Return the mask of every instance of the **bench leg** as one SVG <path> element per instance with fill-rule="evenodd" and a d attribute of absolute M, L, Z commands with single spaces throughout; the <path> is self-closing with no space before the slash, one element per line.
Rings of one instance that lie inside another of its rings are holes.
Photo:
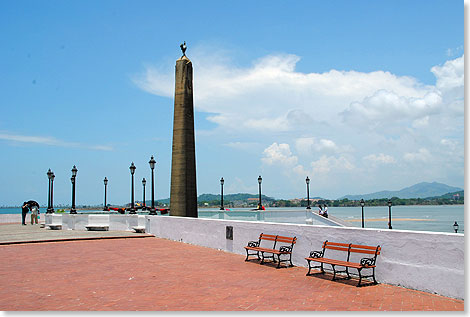
<path fill-rule="evenodd" d="M 264 252 L 261 252 L 261 260 L 260 264 L 263 265 L 264 263 Z"/>
<path fill-rule="evenodd" d="M 373 267 L 373 278 L 374 284 L 378 284 L 378 283 L 375 278 L 375 267 Z"/>
<path fill-rule="evenodd" d="M 258 260 L 260 260 L 259 251 L 258 251 L 255 253 L 250 254 L 248 250 L 246 250 L 247 255 L 245 261 L 248 261 L 249 256 L 254 256 L 255 254 L 258 258 Z"/>
<path fill-rule="evenodd" d="M 278 263 L 277 267 L 279 270 L 281 262 L 280 258 L 280 254 L 277 254 L 278 258 Z M 273 261 L 274 259 L 274 253 L 273 255 Z"/>
<path fill-rule="evenodd" d="M 309 269 L 307 274 L 305 275 L 308 276 L 309 276 L 311 271 L 311 263 L 310 262 L 312 261 L 308 260 L 307 259 L 308 263 L 308 267 Z"/>
<path fill-rule="evenodd" d="M 348 280 L 349 279 L 351 279 L 351 277 L 348 270 L 348 267 L 346 267 L 346 272 Z"/>
<path fill-rule="evenodd" d="M 359 279 L 359 283 L 358 281 L 357 287 L 360 287 L 361 282 L 362 278 L 361 273 L 361 269 L 358 269 Z"/>
<path fill-rule="evenodd" d="M 335 265 L 331 264 L 333 271 L 334 275 L 333 276 L 333 280 L 332 278 L 333 282 L 336 278 L 336 276 Z"/>

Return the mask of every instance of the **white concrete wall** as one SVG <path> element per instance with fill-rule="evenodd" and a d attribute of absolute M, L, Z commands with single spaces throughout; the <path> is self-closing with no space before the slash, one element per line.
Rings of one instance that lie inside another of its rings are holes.
<path fill-rule="evenodd" d="M 461 299 L 464 299 L 464 234 L 422 232 L 398 230 L 349 228 L 340 227 L 320 226 L 212 219 L 158 216 L 151 217 L 147 216 L 147 232 L 159 237 L 222 250 L 239 254 L 246 254 L 244 247 L 248 241 L 257 240 L 260 233 L 275 234 L 286 236 L 296 236 L 298 241 L 293 250 L 293 263 L 297 266 L 307 267 L 306 257 L 311 250 L 321 250 L 322 242 L 326 240 L 337 242 L 371 245 L 380 245 L 383 249 L 377 260 L 376 277 L 378 282 L 385 283 Z M 227 240 L 225 236 L 226 226 L 233 226 L 233 240 Z"/>
<path fill-rule="evenodd" d="M 147 226 L 146 217 L 151 218 L 157 216 L 133 215 L 110 214 L 108 215 L 84 214 L 47 214 L 45 217 L 45 224 L 62 224 L 62 230 L 87 230 L 86 225 L 109 225 L 109 230 L 126 231 L 133 231 L 134 226 Z"/>

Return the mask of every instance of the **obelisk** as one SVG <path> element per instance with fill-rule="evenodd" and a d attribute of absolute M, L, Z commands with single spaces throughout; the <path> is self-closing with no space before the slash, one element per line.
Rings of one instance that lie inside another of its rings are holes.
<path fill-rule="evenodd" d="M 170 215 L 174 216 L 197 217 L 196 163 L 195 158 L 194 116 L 193 101 L 193 75 L 192 62 L 185 56 L 186 47 L 185 43 L 181 45 L 183 56 L 176 61 L 175 74 L 175 89 L 174 112 L 172 153 L 171 188 L 170 197 Z"/>

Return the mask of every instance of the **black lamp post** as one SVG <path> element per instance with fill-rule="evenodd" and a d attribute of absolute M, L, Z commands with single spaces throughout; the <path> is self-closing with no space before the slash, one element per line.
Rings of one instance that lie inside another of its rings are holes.
<path fill-rule="evenodd" d="M 307 205 L 306 209 L 311 209 L 310 205 L 309 194 L 309 186 L 310 180 L 308 176 L 306 177 L 307 193 Z"/>
<path fill-rule="evenodd" d="M 361 215 L 362 223 L 362 228 L 364 228 L 364 209 L 365 203 L 363 199 L 361 199 L 360 203 L 362 211 Z"/>
<path fill-rule="evenodd" d="M 103 181 L 104 183 L 104 204 L 103 211 L 109 211 L 108 207 L 107 206 L 107 189 L 108 179 L 105 177 Z"/>
<path fill-rule="evenodd" d="M 149 163 L 151 170 L 151 206 L 149 214 L 151 215 L 155 215 L 157 214 L 155 209 L 154 196 L 154 170 L 156 162 L 153 156 L 151 156 Z"/>
<path fill-rule="evenodd" d="M 261 192 L 261 188 L 262 178 L 261 176 L 258 177 L 259 189 L 259 204 L 258 209 L 261 210 L 262 208 Z"/>
<path fill-rule="evenodd" d="M 49 182 L 48 189 L 48 206 L 46 214 L 47 213 L 51 213 L 51 186 L 52 172 L 50 168 L 47 173 L 48 178 Z"/>
<path fill-rule="evenodd" d="M 77 169 L 75 165 L 74 165 L 71 171 L 72 171 L 72 175 L 71 179 L 72 185 L 72 204 L 70 212 L 70 214 L 77 214 L 75 207 L 75 191 L 76 177 L 78 169 Z"/>
<path fill-rule="evenodd" d="M 52 171 L 51 180 L 51 184 L 50 201 L 50 212 L 48 213 L 54 213 L 53 202 L 53 184 L 55 176 L 55 175 Z"/>
<path fill-rule="evenodd" d="M 134 175 L 136 168 L 133 162 L 132 162 L 130 167 L 129 167 L 131 174 L 131 206 L 129 214 L 135 214 L 134 201 Z"/>
<path fill-rule="evenodd" d="M 389 229 L 392 229 L 391 218 L 391 212 L 392 202 L 389 198 L 388 202 L 389 212 L 389 221 L 388 226 L 389 224 Z"/>
<path fill-rule="evenodd" d="M 223 189 L 224 181 L 223 176 L 220 180 L 221 188 L 221 205 L 220 210 L 224 210 L 223 195 Z"/>
<path fill-rule="evenodd" d="M 459 226 L 457 222 L 455 221 L 453 225 L 453 226 L 455 233 L 457 233 L 459 228 Z"/>
<path fill-rule="evenodd" d="M 143 205 L 142 210 L 145 211 L 147 209 L 145 203 L 145 190 L 146 182 L 145 178 L 142 179 L 143 191 Z"/>

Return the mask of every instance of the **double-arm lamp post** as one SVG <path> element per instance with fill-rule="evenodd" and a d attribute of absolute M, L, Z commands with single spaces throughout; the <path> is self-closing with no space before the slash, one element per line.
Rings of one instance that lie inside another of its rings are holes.
<path fill-rule="evenodd" d="M 129 213 L 130 214 L 136 214 L 135 208 L 134 205 L 134 175 L 136 168 L 133 162 L 132 162 L 130 167 L 129 167 L 131 175 L 131 207 Z"/>
<path fill-rule="evenodd" d="M 306 209 L 311 209 L 310 205 L 309 192 L 309 186 L 310 180 L 308 176 L 306 177 L 307 193 L 307 205 Z"/>
<path fill-rule="evenodd" d="M 223 176 L 220 180 L 221 188 L 221 205 L 220 210 L 224 210 L 223 194 L 223 189 L 224 181 Z"/>
<path fill-rule="evenodd" d="M 154 196 L 154 170 L 156 162 L 153 156 L 151 156 L 149 163 L 151 170 L 151 206 L 150 210 L 149 215 L 157 215 L 155 207 Z"/>
<path fill-rule="evenodd" d="M 72 185 L 72 204 L 70 212 L 70 214 L 77 214 L 75 207 L 75 191 L 76 177 L 78 170 L 75 165 L 74 165 L 71 171 L 72 171 L 72 175 L 71 179 Z"/>

